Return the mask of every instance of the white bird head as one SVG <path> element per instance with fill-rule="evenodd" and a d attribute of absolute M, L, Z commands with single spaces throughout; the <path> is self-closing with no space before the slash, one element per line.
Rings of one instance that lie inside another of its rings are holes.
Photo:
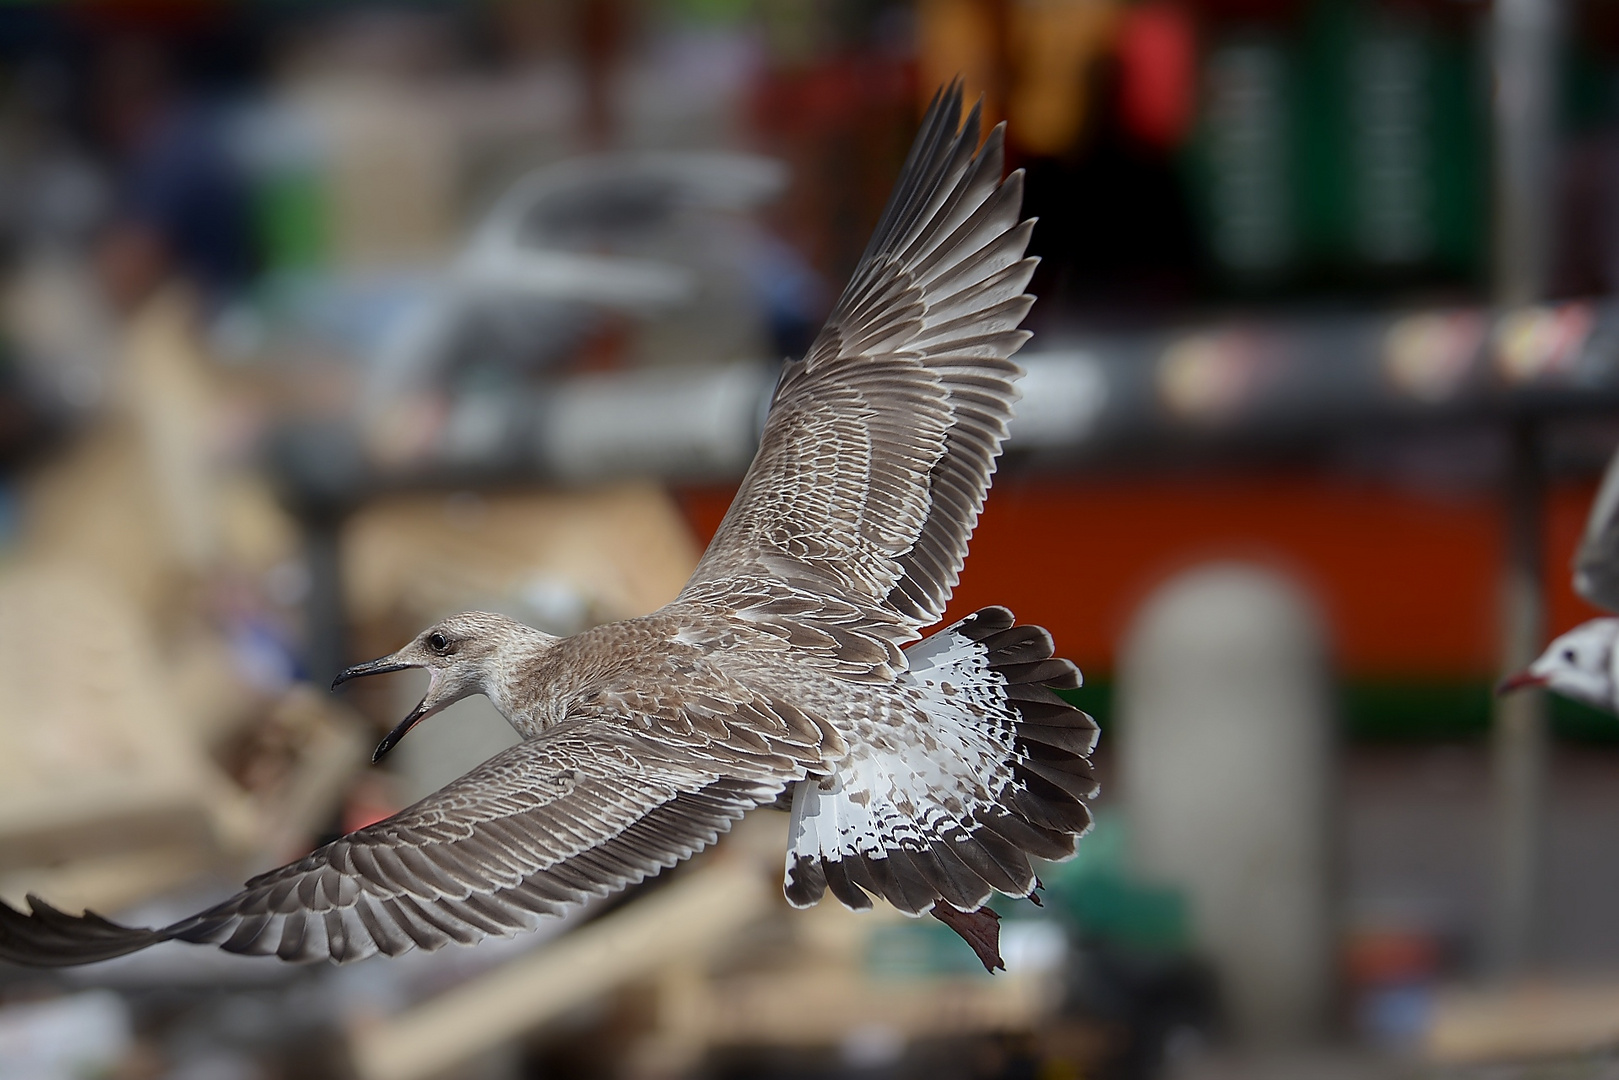
<path fill-rule="evenodd" d="M 1569 698 L 1612 711 L 1617 707 L 1613 652 L 1619 639 L 1619 618 L 1598 618 L 1584 623 L 1555 639 L 1529 667 L 1503 681 L 1499 688 L 1502 693 L 1531 686 L 1544 687 Z"/>
<path fill-rule="evenodd" d="M 484 694 L 505 714 L 507 710 L 507 687 L 522 665 L 558 639 L 501 615 L 484 612 L 467 612 L 441 619 L 393 654 L 345 669 L 334 679 L 333 688 L 354 678 L 416 668 L 429 672 L 429 686 L 421 702 L 381 742 L 372 756 L 374 764 L 395 746 L 414 725 L 471 694 Z"/>

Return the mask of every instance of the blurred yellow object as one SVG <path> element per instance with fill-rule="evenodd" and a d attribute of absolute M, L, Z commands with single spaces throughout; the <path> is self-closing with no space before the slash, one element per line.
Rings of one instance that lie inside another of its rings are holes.
<path fill-rule="evenodd" d="M 760 874 L 745 864 L 716 860 L 644 898 L 488 974 L 381 1024 L 357 1029 L 351 1046 L 357 1072 L 366 1080 L 416 1080 L 443 1073 L 471 1057 L 632 980 L 643 978 L 693 953 L 716 949 L 770 909 L 773 899 Z"/>
<path fill-rule="evenodd" d="M 26 480 L 19 551 L 0 577 L 0 772 L 0 895 L 15 902 L 28 890 L 45 892 L 64 906 L 116 910 L 210 870 L 236 876 L 242 862 L 301 853 L 336 811 L 349 777 L 364 761 L 365 741 L 343 707 L 297 687 L 285 693 L 247 685 L 228 641 L 207 610 L 214 584 L 257 578 L 296 553 L 300 537 L 259 476 L 226 466 L 218 435 L 230 408 L 229 388 L 197 339 L 195 305 L 183 289 L 156 293 L 125 326 L 119 371 L 106 412 L 64 452 Z M 230 776 L 214 755 L 236 758 Z"/>
<path fill-rule="evenodd" d="M 316 120 L 332 153 L 324 178 L 330 254 L 340 267 L 383 270 L 441 259 L 454 243 L 460 178 L 456 127 L 446 104 L 416 87 L 372 79 L 336 77 L 310 80 L 299 91 L 299 102 Z"/>
<path fill-rule="evenodd" d="M 1115 0 L 1034 0 L 1012 6 L 1010 39 L 1014 72 L 1009 113 L 1010 127 L 1019 146 L 1036 155 L 1059 156 L 1071 150 L 1079 138 L 1090 108 L 1090 68 L 1111 44 L 1120 6 Z"/>
<path fill-rule="evenodd" d="M 1495 339 L 1496 361 L 1499 372 L 1509 383 L 1520 384 L 1551 376 L 1566 376 L 1579 360 L 1595 325 L 1595 314 L 1587 301 L 1566 304 L 1523 307 L 1506 313 L 1497 326 Z"/>
<path fill-rule="evenodd" d="M 235 756 L 244 759 L 235 780 L 210 757 L 201 730 L 175 701 L 169 674 L 153 646 L 153 634 L 130 605 L 84 570 L 66 565 L 27 563 L 0 573 L 0 680 L 0 896 L 15 903 L 28 891 L 47 893 L 68 910 L 83 906 L 112 911 L 213 869 L 235 875 L 241 861 L 299 855 L 334 815 L 352 774 L 364 764 L 368 743 L 343 707 L 302 686 L 259 706 Z"/>
<path fill-rule="evenodd" d="M 1205 421 L 1223 420 L 1235 414 L 1250 397 L 1264 364 L 1264 353 L 1257 340 L 1239 330 L 1198 333 L 1176 340 L 1165 349 L 1158 363 L 1156 379 L 1161 398 L 1171 412 L 1188 420 Z"/>
<path fill-rule="evenodd" d="M 1422 402 L 1442 403 L 1454 396 L 1465 384 L 1488 331 L 1487 322 L 1481 313 L 1465 311 L 1427 313 L 1403 317 L 1391 325 L 1385 337 L 1383 348 L 1384 370 L 1390 382 L 1400 391 Z"/>
<path fill-rule="evenodd" d="M 661 488 L 643 482 L 599 490 L 555 493 L 415 495 L 377 500 L 356 512 L 343 533 L 343 560 L 347 610 L 356 625 L 402 622 L 413 632 L 428 620 L 456 610 L 517 600 L 535 608 L 570 608 L 555 613 L 559 632 L 572 632 L 588 624 L 646 614 L 673 599 L 696 564 L 698 550 L 680 510 Z"/>
<path fill-rule="evenodd" d="M 73 858 L 124 855 L 139 848 L 189 846 L 207 857 L 252 846 L 257 827 L 250 809 L 189 734 L 170 706 L 151 635 L 125 602 L 86 573 L 65 565 L 16 565 L 0 579 L 0 701 L 0 872 L 61 864 Z M 128 891 L 115 886 L 61 899 L 108 903 L 107 896 Z M 175 873 L 195 871 L 197 859 L 168 860 Z"/>
<path fill-rule="evenodd" d="M 651 992 L 650 1017 L 619 1049 L 628 1075 L 682 1075 L 716 1047 L 846 1048 L 852 1039 L 876 1035 L 901 1047 L 911 1039 L 988 1032 L 1031 1032 L 1061 1001 L 1043 973 L 881 979 L 864 966 L 873 929 L 908 920 L 889 907 L 855 913 L 832 903 L 793 913 L 780 898 L 779 887 L 786 815 L 757 812 L 739 824 L 721 846 L 676 875 L 670 883 L 481 976 L 382 1021 L 356 1024 L 349 1043 L 356 1070 L 363 1080 L 419 1080 L 445 1074 L 482 1052 L 619 991 Z"/>
<path fill-rule="evenodd" d="M 930 98 L 935 88 L 963 77 L 968 102 L 983 94 L 986 124 L 1009 120 L 1009 134 L 1017 145 L 1035 154 L 1057 156 L 1073 148 L 1088 117 L 1090 68 L 1111 44 L 1121 5 L 1115 0 L 1027 0 L 1018 4 L 989 0 L 923 0 L 917 5 L 919 69 L 918 84 Z"/>
<path fill-rule="evenodd" d="M 778 971 L 716 980 L 705 986 L 706 992 L 679 1004 L 693 1032 L 715 1045 L 836 1046 L 851 1033 L 877 1025 L 907 1040 L 931 1037 L 940 1038 L 980 1032 L 1028 1031 L 1058 1003 L 1044 979 L 1026 975 L 998 975 L 992 980 L 970 975 L 880 981 L 855 968 L 807 970 L 787 966 Z"/>
<path fill-rule="evenodd" d="M 134 847 L 125 851 L 72 858 L 58 865 L 0 873 L 0 897 L 15 906 L 29 893 L 45 897 L 65 912 L 88 908 L 100 912 L 116 912 L 183 885 L 215 868 L 207 845 L 184 843 Z"/>
<path fill-rule="evenodd" d="M 1000 5 L 984 0 L 920 0 L 916 7 L 919 67 L 918 86 L 924 96 L 919 106 L 924 109 L 936 90 L 959 77 L 964 81 L 966 102 L 984 96 L 984 119 L 987 127 L 1004 119 L 1005 105 L 1001 98 L 1001 51 L 1005 37 L 998 15 Z"/>
<path fill-rule="evenodd" d="M 27 557 L 40 556 L 84 566 L 166 628 L 187 617 L 199 578 L 228 566 L 255 573 L 297 554 L 297 529 L 274 500 L 261 476 L 224 467 L 219 441 L 222 418 L 229 410 L 228 389 L 197 339 L 195 303 L 186 289 L 161 291 L 133 316 L 124 334 L 121 365 L 109 409 L 65 452 L 38 469 L 26 482 L 22 546 Z"/>
<path fill-rule="evenodd" d="M 239 756 L 246 759 L 235 777 L 247 792 L 257 816 L 259 847 L 277 859 L 291 859 L 307 853 L 311 840 L 327 829 L 346 794 L 352 778 L 367 765 L 370 750 L 369 729 L 322 689 L 297 683 L 256 723 L 242 732 L 246 737 Z"/>
<path fill-rule="evenodd" d="M 1449 990 L 1438 995 L 1424 1050 L 1429 1059 L 1446 1064 L 1500 1062 L 1542 1057 L 1565 1057 L 1619 1045 L 1619 983 L 1535 982 L 1510 987 Z"/>

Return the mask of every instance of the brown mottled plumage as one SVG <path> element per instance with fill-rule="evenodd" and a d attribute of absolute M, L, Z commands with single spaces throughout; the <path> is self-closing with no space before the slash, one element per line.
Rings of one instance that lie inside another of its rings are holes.
<path fill-rule="evenodd" d="M 416 723 L 469 693 L 486 693 L 525 740 L 403 812 L 251 880 L 237 896 L 161 930 L 127 929 L 90 914 L 70 917 L 31 897 L 31 915 L 0 905 L 0 958 L 37 965 L 88 963 L 168 940 L 215 943 L 230 951 L 340 961 L 513 933 L 566 906 L 625 887 L 701 850 L 749 809 L 790 797 L 793 817 L 785 891 L 795 906 L 815 904 L 827 890 L 853 908 L 881 897 L 911 915 L 940 910 L 992 963 L 994 919 L 953 917 L 977 911 L 995 891 L 1023 897 L 1037 885 L 1029 858 L 1065 858 L 1089 823 L 1095 723 L 1052 691 L 1079 685 L 1074 665 L 1054 657 L 1050 636 L 993 607 L 918 642 L 954 588 L 1011 416 L 1033 259 L 1023 257 L 1032 223 L 1020 220 L 1021 173 L 1002 180 L 1002 128 L 980 148 L 977 107 L 959 132 L 960 85 L 936 97 L 866 254 L 813 347 L 783 371 L 755 460 L 715 538 L 680 597 L 657 613 L 558 639 L 491 614 L 469 613 L 443 620 L 393 655 L 346 671 L 341 679 L 419 666 L 432 674 L 428 695 L 379 748 L 379 757 Z"/>

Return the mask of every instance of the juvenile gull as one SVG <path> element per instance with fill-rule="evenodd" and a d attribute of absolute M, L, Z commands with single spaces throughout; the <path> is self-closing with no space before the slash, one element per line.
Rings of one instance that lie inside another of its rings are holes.
<path fill-rule="evenodd" d="M 1619 617 L 1600 617 L 1585 622 L 1553 640 L 1528 668 L 1502 681 L 1501 692 L 1534 686 L 1544 687 L 1556 693 L 1616 714 L 1619 710 Z M 1575 559 L 1573 584 L 1576 592 L 1592 605 L 1619 614 L 1619 452 L 1614 453 L 1587 519 L 1585 531 Z"/>
<path fill-rule="evenodd" d="M 1029 858 L 1064 859 L 1089 825 L 1096 724 L 1055 692 L 1080 685 L 1074 664 L 1054 657 L 1051 636 L 994 606 L 921 639 L 943 611 L 960 571 L 1011 416 L 1033 259 L 1024 256 L 1033 221 L 1021 221 L 1022 173 L 1003 178 L 1003 127 L 979 146 L 979 107 L 960 128 L 961 86 L 937 94 L 867 250 L 818 339 L 782 372 L 754 462 L 693 577 L 673 603 L 654 613 L 559 639 L 490 613 L 445 618 L 393 655 L 348 669 L 337 680 L 420 667 L 431 675 L 425 698 L 378 746 L 378 758 L 419 722 L 467 695 L 484 693 L 525 739 L 417 804 L 251 881 L 234 897 L 160 930 L 123 927 L 91 913 L 72 917 L 30 896 L 28 914 L 0 905 L 0 958 L 41 966 L 99 961 L 167 940 L 216 944 L 232 952 L 342 961 L 516 933 L 572 905 L 643 880 L 705 848 L 751 808 L 782 801 L 792 808 L 784 890 L 794 907 L 815 905 L 827 890 L 852 909 L 883 899 L 912 916 L 932 911 L 970 942 L 988 967 L 999 964 L 991 893 L 1028 897 L 1038 884 Z"/>

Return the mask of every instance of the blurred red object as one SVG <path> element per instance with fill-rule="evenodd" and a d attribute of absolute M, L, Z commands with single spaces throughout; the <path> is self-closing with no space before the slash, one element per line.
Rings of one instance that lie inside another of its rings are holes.
<path fill-rule="evenodd" d="M 1346 943 L 1344 960 L 1346 977 L 1351 985 L 1361 987 L 1428 982 L 1437 975 L 1441 959 L 1441 946 L 1430 933 L 1408 930 L 1379 930 L 1353 934 Z"/>
<path fill-rule="evenodd" d="M 1121 118 L 1125 129 L 1139 141 L 1167 150 L 1181 143 L 1190 128 L 1195 110 L 1196 50 L 1195 28 L 1190 13 L 1177 3 L 1151 2 L 1125 10 L 1119 25 L 1116 46 L 1119 61 Z"/>
<path fill-rule="evenodd" d="M 403 808 L 385 777 L 372 772 L 360 776 L 353 785 L 344 804 L 340 826 L 341 830 L 345 835 L 384 820 Z"/>
<path fill-rule="evenodd" d="M 785 160 L 793 180 L 786 194 L 769 213 L 769 224 L 830 281 L 845 281 L 863 250 L 917 128 L 915 68 L 881 56 L 847 55 L 817 63 L 768 71 L 755 87 L 749 111 L 756 149 Z"/>
<path fill-rule="evenodd" d="M 1490 491 L 1427 492 L 1299 472 L 1115 478 L 1007 476 L 998 479 L 974 537 L 971 554 L 944 621 L 959 618 L 986 604 L 1000 603 L 1053 632 L 1065 654 L 1093 677 L 1112 670 L 1115 647 L 1142 599 L 1174 572 L 1203 561 L 1232 558 L 1276 565 L 1310 587 L 1331 622 L 1338 670 L 1349 677 L 1487 678 L 1497 673 L 1504 511 Z M 1594 483 L 1556 483 L 1548 491 L 1543 530 L 1549 635 L 1597 613 L 1572 593 L 1569 561 L 1594 492 Z M 709 540 L 731 498 L 728 488 L 683 491 L 682 502 L 700 542 Z"/>

